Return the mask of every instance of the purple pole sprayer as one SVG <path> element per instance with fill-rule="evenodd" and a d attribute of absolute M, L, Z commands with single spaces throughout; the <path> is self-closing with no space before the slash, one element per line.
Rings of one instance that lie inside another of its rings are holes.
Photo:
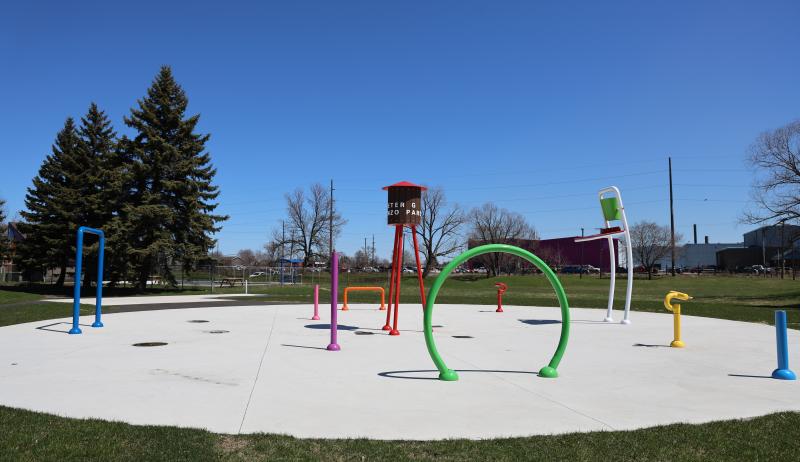
<path fill-rule="evenodd" d="M 327 350 L 332 351 L 339 351 L 340 347 L 337 341 L 337 325 L 338 291 L 338 252 L 332 252 L 331 259 L 331 307 L 330 330 L 330 343 L 327 347 Z"/>

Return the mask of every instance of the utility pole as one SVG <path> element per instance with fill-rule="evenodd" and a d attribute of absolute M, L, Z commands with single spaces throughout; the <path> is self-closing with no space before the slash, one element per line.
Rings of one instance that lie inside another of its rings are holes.
<path fill-rule="evenodd" d="M 281 250 L 280 273 L 280 285 L 283 286 L 284 280 L 284 271 L 285 249 L 285 222 L 286 221 L 282 220 L 282 227 Z"/>
<path fill-rule="evenodd" d="M 375 257 L 375 242 L 374 233 L 372 236 L 372 245 L 371 262 L 371 266 L 375 267 L 376 260 Z"/>
<path fill-rule="evenodd" d="M 333 214 L 334 208 L 334 192 L 333 181 L 331 178 L 330 183 L 330 191 L 329 214 L 329 248 L 331 255 L 331 260 L 334 251 L 333 240 L 333 236 L 334 232 L 333 225 L 334 218 Z M 328 267 L 332 269 L 332 265 Z"/>
<path fill-rule="evenodd" d="M 672 174 L 672 166 L 671 157 L 668 158 L 669 166 L 669 185 L 670 207 L 670 221 L 671 243 L 671 274 L 674 278 L 675 274 L 675 251 L 674 210 Z"/>
<path fill-rule="evenodd" d="M 369 253 L 367 243 L 367 237 L 365 237 L 364 240 L 364 257 L 366 260 L 366 265 L 369 265 Z"/>

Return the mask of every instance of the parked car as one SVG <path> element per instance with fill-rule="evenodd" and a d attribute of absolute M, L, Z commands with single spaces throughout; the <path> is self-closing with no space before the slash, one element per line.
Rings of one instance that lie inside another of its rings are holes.
<path fill-rule="evenodd" d="M 265 272 L 261 271 L 260 271 L 252 273 L 248 276 L 249 278 L 260 277 L 265 276 Z"/>
<path fill-rule="evenodd" d="M 561 268 L 560 272 L 564 274 L 579 274 L 583 271 L 582 270 L 581 266 L 577 265 L 566 265 Z"/>
<path fill-rule="evenodd" d="M 583 265 L 582 270 L 583 274 L 598 274 L 602 271 L 600 269 L 591 265 Z"/>
<path fill-rule="evenodd" d="M 770 274 L 773 272 L 773 268 L 762 266 L 764 265 L 752 265 L 754 266 L 750 267 L 752 272 L 756 274 Z"/>

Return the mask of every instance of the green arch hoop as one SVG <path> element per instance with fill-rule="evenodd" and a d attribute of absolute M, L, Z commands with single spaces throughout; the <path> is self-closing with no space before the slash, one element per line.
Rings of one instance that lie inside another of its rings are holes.
<path fill-rule="evenodd" d="M 570 319 L 568 301 L 564 290 L 557 276 L 547 264 L 534 254 L 518 247 L 504 244 L 489 244 L 473 248 L 461 254 L 457 257 L 444 268 L 433 284 L 428 295 L 424 316 L 424 334 L 428 351 L 439 372 L 439 380 L 452 381 L 459 380 L 456 372 L 448 368 L 439 354 L 433 338 L 432 325 L 433 308 L 439 291 L 449 274 L 457 267 L 469 259 L 483 254 L 496 252 L 512 254 L 522 258 L 536 266 L 547 278 L 556 293 L 560 305 L 562 320 L 561 333 L 557 348 L 548 365 L 542 368 L 539 372 L 540 377 L 554 378 L 558 376 L 557 368 L 566 349 L 569 337 Z"/>

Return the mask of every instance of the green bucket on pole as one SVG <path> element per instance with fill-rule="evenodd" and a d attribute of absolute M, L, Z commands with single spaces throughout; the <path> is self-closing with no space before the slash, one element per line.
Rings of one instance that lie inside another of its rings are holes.
<path fill-rule="evenodd" d="M 600 200 L 603 214 L 606 221 L 615 221 L 621 219 L 621 214 L 619 208 L 618 201 L 618 197 L 608 197 Z"/>

